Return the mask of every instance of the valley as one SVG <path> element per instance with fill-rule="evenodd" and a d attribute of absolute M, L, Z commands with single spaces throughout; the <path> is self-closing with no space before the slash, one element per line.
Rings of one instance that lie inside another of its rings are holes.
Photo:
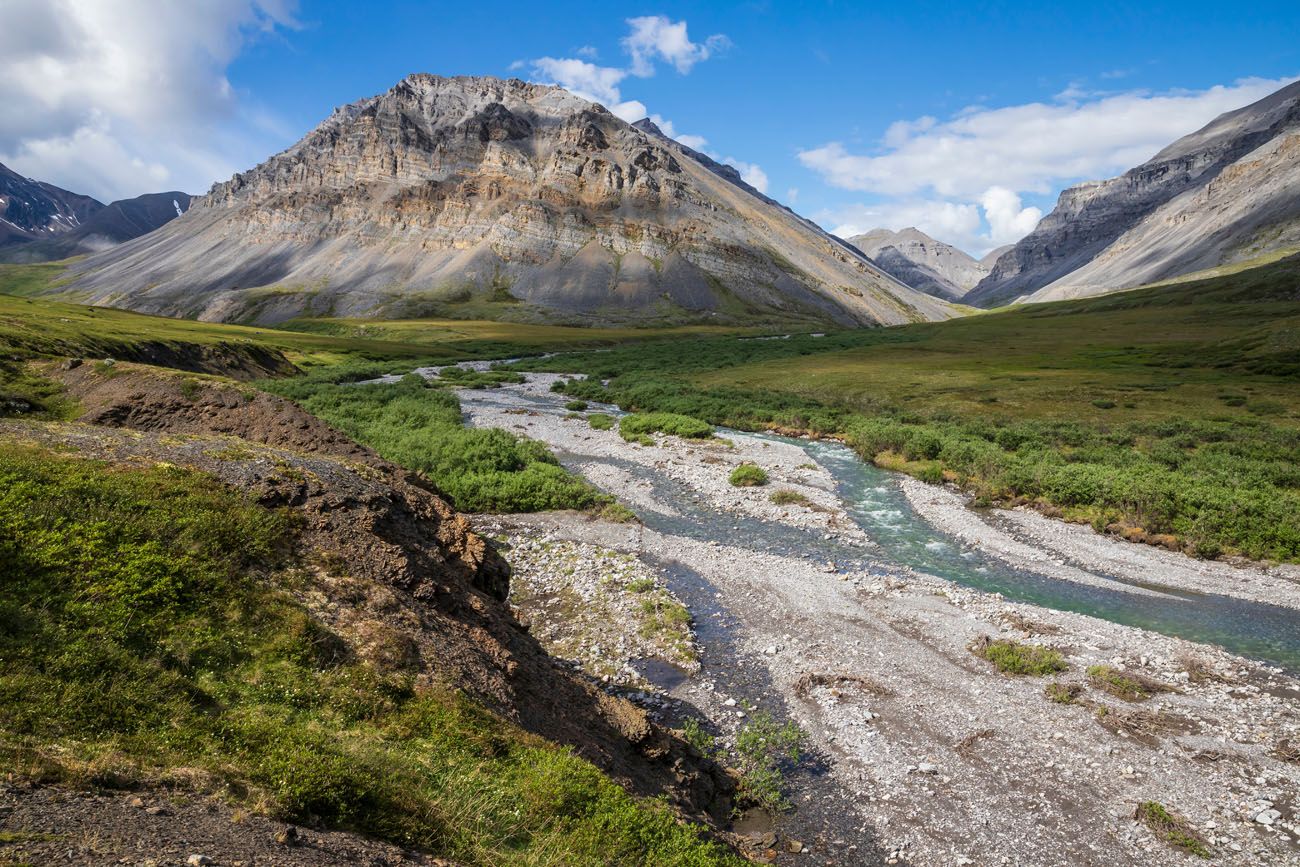
<path fill-rule="evenodd" d="M 648 10 L 601 27 L 590 9 L 410 3 L 395 15 L 306 0 L 234 0 L 193 9 L 123 0 L 106 14 L 94 4 L 9 4 L 0 16 L 0 867 L 399 867 L 853 867 L 1300 866 L 1300 90 L 1281 12 L 1215 17 L 1134 6 L 1117 26 L 1112 10 L 791 8 L 762 4 L 692 10 L 696 25 Z"/>

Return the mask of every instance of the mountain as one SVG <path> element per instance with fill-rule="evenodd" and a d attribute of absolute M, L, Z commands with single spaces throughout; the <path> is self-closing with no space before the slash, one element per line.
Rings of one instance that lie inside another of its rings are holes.
<path fill-rule="evenodd" d="M 119 200 L 103 206 L 72 228 L 55 235 L 0 247 L 0 262 L 25 263 L 52 261 L 87 253 L 97 252 L 146 234 L 174 219 L 188 209 L 192 196 L 178 191 L 142 195 L 133 199 Z"/>
<path fill-rule="evenodd" d="M 906 228 L 899 232 L 877 229 L 849 238 L 850 242 L 884 270 L 905 284 L 935 297 L 951 301 L 960 299 L 988 274 L 988 268 L 963 251 L 935 239 L 915 228 Z"/>
<path fill-rule="evenodd" d="M 102 203 L 90 197 L 70 192 L 55 186 L 23 177 L 0 163 L 0 249 L 19 244 L 56 237 L 74 231 L 93 215 L 105 207 Z"/>
<path fill-rule="evenodd" d="M 1200 130 L 1173 143 L 1145 163 L 1114 179 L 1082 184 L 1063 191 L 1055 209 L 1027 236 L 997 260 L 991 273 L 963 300 L 987 308 L 1025 297 L 1037 301 L 1102 294 L 1250 258 L 1266 252 L 1300 245 L 1300 85 L 1298 81 L 1251 105 L 1222 115 Z"/>
<path fill-rule="evenodd" d="M 405 317 L 455 312 L 457 305 L 490 305 L 498 315 L 582 321 L 832 321 L 844 324 L 897 323 L 954 316 L 948 305 L 900 284 L 859 253 L 741 182 L 736 173 L 646 127 L 633 127 L 599 106 L 560 89 L 511 80 L 414 74 L 380 95 L 341 107 L 297 144 L 197 198 L 187 213 L 152 234 L 87 258 L 69 271 L 69 290 L 81 300 L 165 315 L 270 323 L 305 315 Z"/>

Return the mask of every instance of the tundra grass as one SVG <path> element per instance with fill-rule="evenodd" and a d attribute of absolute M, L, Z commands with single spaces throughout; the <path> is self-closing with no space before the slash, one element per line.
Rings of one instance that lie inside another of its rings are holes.
<path fill-rule="evenodd" d="M 479 429 L 464 427 L 458 397 L 451 391 L 411 374 L 397 383 L 362 385 L 336 382 L 341 373 L 336 369 L 301 378 L 262 381 L 262 387 L 298 402 L 303 408 L 394 462 L 423 473 L 463 512 L 532 512 L 559 509 L 588 510 L 610 518 L 628 520 L 631 514 L 616 506 L 615 500 L 564 469 L 545 445 L 499 429 Z"/>
<path fill-rule="evenodd" d="M 349 653 L 346 644 L 299 605 L 285 588 L 283 570 L 293 565 L 294 519 L 266 509 L 196 473 L 165 466 L 116 471 L 94 461 L 8 447 L 0 458 L 0 773 L 76 784 L 128 786 L 171 778 L 193 781 L 287 820 L 355 831 L 472 865 L 615 864 L 721 865 L 742 863 L 657 802 L 636 800 L 575 754 L 515 728 L 458 693 L 416 686 L 412 672 L 381 670 Z"/>
<path fill-rule="evenodd" d="M 864 457 L 932 481 L 953 480 L 986 502 L 1034 504 L 1053 514 L 1176 546 L 1200 556 L 1239 554 L 1258 559 L 1300 561 L 1300 256 L 1262 267 L 1211 279 L 1078 301 L 1020 307 L 955 321 L 766 341 L 730 338 L 698 341 L 687 354 L 675 347 L 650 345 L 589 355 L 564 355 L 522 363 L 524 367 L 589 375 L 563 384 L 564 394 L 574 398 L 618 403 L 624 410 L 685 413 L 716 425 L 839 436 Z"/>

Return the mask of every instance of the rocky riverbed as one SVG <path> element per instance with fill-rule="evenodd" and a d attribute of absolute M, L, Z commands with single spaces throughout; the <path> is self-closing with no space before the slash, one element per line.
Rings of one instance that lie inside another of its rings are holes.
<path fill-rule="evenodd" d="M 637 689 L 651 708 L 676 724 L 694 715 L 728 741 L 756 707 L 793 719 L 809 733 L 814 755 L 791 779 L 796 810 L 755 835 L 766 856 L 791 863 L 1028 864 L 1180 864 L 1198 861 L 1155 823 L 1134 818 L 1142 804 L 1160 803 L 1218 864 L 1300 864 L 1300 753 L 1300 683 L 1274 668 L 1204 645 L 1080 614 L 1025 604 L 890 563 L 837 496 L 833 477 L 798 444 L 741 435 L 702 444 L 657 436 L 655 446 L 634 445 L 567 414 L 549 388 L 553 377 L 538 375 L 522 386 L 461 394 L 471 424 L 504 428 L 550 443 L 565 464 L 621 498 L 644 519 L 644 525 L 613 524 L 564 513 L 500 518 L 489 532 L 607 558 L 615 588 L 632 574 L 655 581 L 692 610 L 701 668 L 656 679 L 658 690 L 612 683 L 610 689 Z M 988 637 L 1055 649 L 1068 668 L 1052 677 L 1006 675 L 970 649 Z M 737 490 L 726 482 L 730 470 L 746 460 L 764 466 L 772 480 L 764 487 Z M 554 586 L 556 569 L 534 559 L 516 577 L 533 589 Z M 621 672 L 641 650 L 603 640 L 613 653 L 608 665 Z M 806 502 L 777 506 L 769 495 L 778 488 L 799 493 Z M 562 628 L 544 642 L 564 654 Z M 1115 680 L 1145 685 L 1136 694 L 1115 688 Z M 625 636 L 641 631 L 634 619 L 620 619 Z M 546 609 L 522 607 L 538 623 Z M 601 662 L 570 654 L 589 670 Z"/>

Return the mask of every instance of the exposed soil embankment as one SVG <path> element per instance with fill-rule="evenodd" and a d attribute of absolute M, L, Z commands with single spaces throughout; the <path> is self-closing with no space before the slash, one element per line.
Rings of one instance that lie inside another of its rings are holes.
<path fill-rule="evenodd" d="M 45 355 L 121 360 L 199 373 L 226 376 L 240 381 L 293 374 L 298 370 L 281 351 L 251 343 L 229 342 L 202 343 L 152 340 L 122 341 L 87 338 L 72 342 L 40 340 L 25 341 L 11 334 L 9 340 L 15 348 Z"/>
<path fill-rule="evenodd" d="M 107 371 L 84 365 L 61 375 L 86 409 L 80 425 L 0 424 L 0 437 L 70 448 L 82 455 L 121 464 L 165 462 L 205 472 L 271 508 L 289 508 L 301 516 L 298 546 L 307 581 L 292 591 L 355 654 L 385 668 L 410 671 L 418 683 L 462 689 L 528 731 L 570 746 L 640 795 L 666 795 L 690 815 L 725 817 L 731 808 L 732 780 L 718 765 L 693 753 L 676 735 L 652 722 L 641 708 L 602 692 L 589 680 L 556 663 L 516 619 L 508 605 L 509 566 L 425 481 L 383 460 L 285 400 L 228 386 L 119 365 Z"/>

